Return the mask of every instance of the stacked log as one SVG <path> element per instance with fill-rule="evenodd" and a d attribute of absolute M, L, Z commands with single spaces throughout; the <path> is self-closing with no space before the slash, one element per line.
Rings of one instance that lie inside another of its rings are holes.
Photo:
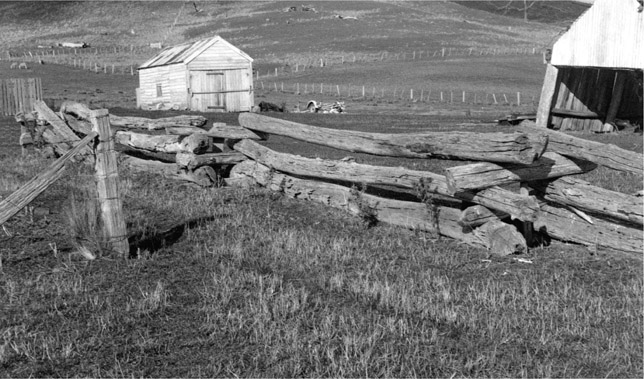
<path fill-rule="evenodd" d="M 428 133 L 409 135 L 394 135 L 324 129 L 254 114 L 240 114 L 239 124 L 252 131 L 287 136 L 303 141 L 355 152 L 403 157 L 457 159 L 482 161 L 446 169 L 446 175 L 397 167 L 381 167 L 340 160 L 313 159 L 274 151 L 249 139 L 241 139 L 232 148 L 251 159 L 233 167 L 227 182 L 231 184 L 257 184 L 294 198 L 316 201 L 360 215 L 369 209 L 369 216 L 386 223 L 433 232 L 456 239 L 471 245 L 486 247 L 491 253 L 503 255 L 526 252 L 527 248 L 550 238 L 597 248 L 608 248 L 640 256 L 643 249 L 642 238 L 643 198 L 605 190 L 571 176 L 589 171 L 600 165 L 627 172 L 642 173 L 643 154 L 626 151 L 615 146 L 582 140 L 559 132 L 523 126 L 515 133 L 503 136 L 496 133 L 466 135 L 456 132 L 451 138 L 443 133 Z M 379 185 L 425 191 L 420 202 L 403 201 L 362 193 L 357 200 L 349 188 L 337 182 L 358 184 Z M 506 189 L 512 185 L 520 185 L 519 192 Z M 445 199 L 452 199 L 451 206 L 445 206 Z M 518 219 L 521 232 L 514 225 Z M 452 205 L 459 204 L 462 211 Z"/>
<path fill-rule="evenodd" d="M 119 154 L 119 164 L 132 170 L 157 174 L 173 179 L 190 182 L 202 186 L 213 186 L 221 183 L 221 173 L 226 168 L 247 159 L 243 154 L 233 151 L 225 151 L 227 141 L 243 138 L 259 140 L 267 137 L 237 126 L 228 126 L 217 123 L 209 130 L 201 128 L 208 122 L 203 116 L 186 115 L 155 119 L 109 115 L 110 125 Z M 64 101 L 58 114 L 53 112 L 43 101 L 35 103 L 36 117 L 41 123 L 39 136 L 45 148 L 50 150 L 50 155 L 59 156 L 65 154 L 83 137 L 91 133 L 91 110 L 84 104 Z M 91 157 L 91 148 L 84 147 L 85 158 Z M 32 140 L 22 135 L 21 142 L 25 146 Z M 28 123 L 23 115 L 20 120 L 25 130 Z"/>
<path fill-rule="evenodd" d="M 293 198 L 315 201 L 385 223 L 427 231 L 455 239 L 473 246 L 487 248 L 491 254 L 504 255 L 527 252 L 528 248 L 551 238 L 598 248 L 608 248 L 641 256 L 644 197 L 608 191 L 571 176 L 592 170 L 599 165 L 622 171 L 642 174 L 643 156 L 614 146 L 584 140 L 543 128 L 520 126 L 515 133 L 452 133 L 382 134 L 320 128 L 249 113 L 239 115 L 239 126 L 215 123 L 207 130 L 201 120 L 193 117 L 165 119 L 121 118 L 110 116 L 115 141 L 122 149 L 118 163 L 133 170 L 155 173 L 170 178 L 207 186 L 224 183 L 230 185 L 260 185 Z M 419 159 L 432 158 L 479 161 L 445 169 L 445 175 L 399 167 L 385 167 L 362 164 L 349 160 L 314 159 L 274 151 L 260 144 L 270 134 L 284 135 L 299 140 L 354 152 Z M 39 118 L 47 120 L 41 136 L 62 154 L 87 133 L 89 109 L 81 104 L 73 103 L 64 104 L 58 117 L 43 104 L 38 104 Z M 402 196 L 392 198 L 353 189 L 354 185 L 386 187 L 389 194 L 416 192 L 418 201 L 401 200 Z M 228 174 L 222 167 L 232 167 Z"/>

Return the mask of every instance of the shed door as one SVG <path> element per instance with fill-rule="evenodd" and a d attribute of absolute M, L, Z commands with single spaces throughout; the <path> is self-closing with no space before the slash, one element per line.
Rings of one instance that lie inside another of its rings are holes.
<path fill-rule="evenodd" d="M 220 71 L 191 71 L 190 76 L 190 109 L 192 110 L 205 112 L 210 111 L 225 111 L 225 84 L 224 73 Z"/>

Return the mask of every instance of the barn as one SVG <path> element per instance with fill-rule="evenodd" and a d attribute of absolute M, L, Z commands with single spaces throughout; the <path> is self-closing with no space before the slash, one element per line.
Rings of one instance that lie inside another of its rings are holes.
<path fill-rule="evenodd" d="M 572 24 L 570 28 L 553 45 L 543 84 L 537 117 L 537 125 L 562 130 L 597 132 L 608 132 L 634 125 L 642 126 L 642 78 L 644 66 L 644 14 L 640 0 L 595 0 L 594 4 Z"/>
<path fill-rule="evenodd" d="M 233 112 L 250 111 L 254 104 L 252 65 L 253 59 L 245 53 L 219 36 L 166 48 L 138 68 L 139 78 L 139 88 L 137 88 L 137 107 L 145 109 L 182 109 L 206 112 Z"/>

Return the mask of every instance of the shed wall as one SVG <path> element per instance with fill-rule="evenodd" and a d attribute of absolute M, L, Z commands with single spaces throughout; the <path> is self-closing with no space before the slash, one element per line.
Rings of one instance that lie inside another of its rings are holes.
<path fill-rule="evenodd" d="M 139 70 L 139 97 L 138 102 L 141 107 L 149 106 L 161 103 L 166 104 L 165 108 L 176 107 L 183 109 L 188 107 L 187 100 L 186 66 L 182 64 L 177 64 L 165 66 L 155 67 Z M 161 96 L 158 96 L 157 85 L 161 84 Z"/>

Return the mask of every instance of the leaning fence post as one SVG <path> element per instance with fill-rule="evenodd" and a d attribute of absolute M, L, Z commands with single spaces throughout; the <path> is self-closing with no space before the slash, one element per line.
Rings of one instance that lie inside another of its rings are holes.
<path fill-rule="evenodd" d="M 96 147 L 95 176 L 97 187 L 98 201 L 100 206 L 105 235 L 112 248 L 119 255 L 125 258 L 129 251 L 126 226 L 122 210 L 122 205 L 119 193 L 119 182 L 116 151 L 114 149 L 114 141 L 111 131 L 109 120 L 109 112 L 105 109 L 99 109 L 90 111 L 90 119 L 93 125 L 93 130 L 97 132 L 99 141 Z"/>

